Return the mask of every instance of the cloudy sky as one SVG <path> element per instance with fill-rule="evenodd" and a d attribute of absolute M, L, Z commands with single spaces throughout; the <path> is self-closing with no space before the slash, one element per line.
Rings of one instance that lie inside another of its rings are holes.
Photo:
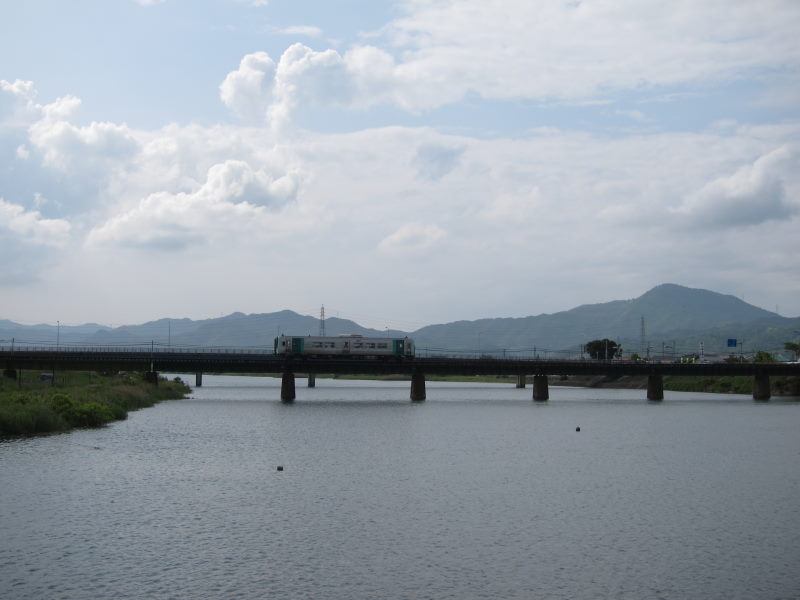
<path fill-rule="evenodd" d="M 256 313 L 287 309 L 351 318 L 367 326 L 407 329 L 453 320 L 552 313 L 582 304 L 635 297 L 666 281 L 728 293 L 788 317 L 800 314 L 800 2 L 793 0 L 337 0 L 29 0 L 0 3 L 0 317 L 21 322 L 132 324 L 164 317 L 210 318 L 237 311 Z"/>

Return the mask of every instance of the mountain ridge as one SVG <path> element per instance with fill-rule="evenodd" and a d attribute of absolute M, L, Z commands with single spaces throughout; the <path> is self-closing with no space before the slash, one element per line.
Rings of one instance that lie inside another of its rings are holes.
<path fill-rule="evenodd" d="M 575 352 L 589 340 L 607 338 L 619 341 L 627 351 L 660 351 L 667 346 L 679 353 L 695 352 L 702 341 L 707 352 L 727 352 L 726 339 L 744 340 L 753 349 L 782 349 L 783 342 L 798 337 L 792 333 L 800 329 L 800 318 L 787 318 L 749 304 L 736 297 L 702 289 L 666 283 L 654 287 L 637 298 L 579 305 L 568 310 L 523 317 L 484 318 L 429 325 L 410 332 L 366 328 L 351 320 L 329 317 L 325 322 L 326 335 L 355 334 L 380 337 L 413 336 L 419 349 L 486 353 L 509 352 L 525 356 L 556 351 Z M 320 328 L 320 319 L 286 309 L 272 313 L 232 313 L 223 317 L 199 320 L 163 318 L 138 325 L 127 325 L 113 328 L 92 324 L 78 326 L 22 325 L 0 319 L 0 340 L 18 338 L 20 342 L 73 344 L 78 345 L 131 345 L 156 343 L 160 345 L 271 348 L 274 337 L 281 333 L 292 335 L 318 335 Z M 645 341 L 642 345 L 641 329 L 644 316 Z"/>

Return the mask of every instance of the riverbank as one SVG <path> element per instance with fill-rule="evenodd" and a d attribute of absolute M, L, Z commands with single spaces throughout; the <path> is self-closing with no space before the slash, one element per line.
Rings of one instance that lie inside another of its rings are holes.
<path fill-rule="evenodd" d="M 663 381 L 665 391 L 677 391 L 715 393 L 752 394 L 753 382 L 750 376 L 723 377 L 664 376 Z M 549 386 L 560 386 L 617 389 L 647 389 L 647 376 L 624 376 L 618 377 L 596 376 L 548 376 Z M 518 379 L 514 376 L 426 376 L 426 380 L 433 381 L 515 384 Z M 772 377 L 770 383 L 772 396 L 800 396 L 800 377 Z M 406 381 L 411 379 L 407 376 L 399 375 L 376 376 L 372 375 L 336 375 L 332 376 L 317 375 L 318 378 L 329 377 L 340 379 L 369 379 L 387 381 Z M 527 377 L 527 385 L 532 384 L 532 377 Z"/>
<path fill-rule="evenodd" d="M 0 437 L 6 437 L 57 432 L 83 427 L 98 427 L 113 421 L 126 419 L 129 411 L 149 407 L 163 400 L 183 398 L 192 390 L 178 378 L 171 380 L 160 378 L 157 386 L 147 382 L 138 373 L 107 375 L 85 372 L 56 373 L 55 381 L 50 379 L 49 374 L 25 377 L 20 381 L 6 377 L 0 378 Z"/>
<path fill-rule="evenodd" d="M 723 377 L 699 376 L 664 376 L 663 381 L 664 391 L 675 391 L 715 393 L 751 394 L 753 389 L 753 378 L 745 376 Z M 570 376 L 568 377 L 551 377 L 549 381 L 550 385 L 620 389 L 647 389 L 647 376 L 623 376 L 619 378 L 599 376 Z M 772 396 L 800 396 L 800 378 L 794 377 L 771 377 L 770 382 Z"/>

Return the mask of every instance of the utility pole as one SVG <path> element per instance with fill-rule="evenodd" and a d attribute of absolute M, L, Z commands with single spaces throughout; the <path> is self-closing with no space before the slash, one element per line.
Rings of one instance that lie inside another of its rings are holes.
<path fill-rule="evenodd" d="M 320 317 L 320 325 L 319 334 L 321 337 L 325 337 L 326 333 L 325 324 L 325 314 L 324 305 L 321 306 Z"/>
<path fill-rule="evenodd" d="M 646 339 L 645 326 L 645 318 L 643 314 L 641 315 L 640 338 L 640 355 L 643 356 L 645 355 L 646 348 L 646 344 L 645 337 Z"/>

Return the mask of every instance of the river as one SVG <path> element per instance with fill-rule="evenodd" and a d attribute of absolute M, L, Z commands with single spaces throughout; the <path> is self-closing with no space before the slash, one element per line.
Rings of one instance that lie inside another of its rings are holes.
<path fill-rule="evenodd" d="M 312 390 L 299 378 L 295 403 L 280 403 L 278 378 L 206 376 L 190 399 L 164 402 L 102 429 L 0 442 L 0 597 L 7 599 L 259 599 L 263 598 L 376 599 L 733 599 L 800 598 L 800 402 L 777 399 L 758 404 L 748 397 L 668 392 L 662 403 L 646 402 L 643 391 L 551 388 L 548 403 L 531 402 L 531 390 L 511 385 L 428 383 L 426 403 L 409 402 L 409 384 L 319 379 Z"/>

